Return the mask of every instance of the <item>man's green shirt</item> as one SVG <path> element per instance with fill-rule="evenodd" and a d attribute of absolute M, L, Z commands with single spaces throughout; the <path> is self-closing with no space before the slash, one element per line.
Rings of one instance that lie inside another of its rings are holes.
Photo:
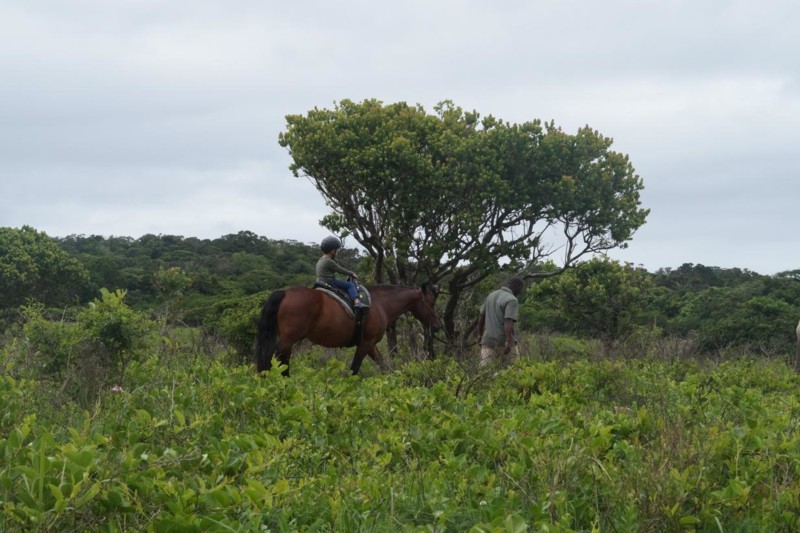
<path fill-rule="evenodd" d="M 480 345 L 496 346 L 505 344 L 505 338 L 504 323 L 505 319 L 510 319 L 517 322 L 519 313 L 519 302 L 509 287 L 503 287 L 494 291 L 488 295 L 481 309 L 481 314 L 485 315 L 484 330 Z"/>

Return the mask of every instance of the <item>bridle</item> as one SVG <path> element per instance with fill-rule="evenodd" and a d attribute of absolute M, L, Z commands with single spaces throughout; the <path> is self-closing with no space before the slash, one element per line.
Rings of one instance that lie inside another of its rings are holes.
<path fill-rule="evenodd" d="M 425 310 L 433 317 L 440 321 L 433 305 L 429 303 L 427 298 L 426 291 L 420 286 L 421 297 L 422 303 Z M 433 288 L 428 288 L 434 295 L 434 299 L 436 297 L 436 293 Z M 433 330 L 433 325 L 427 326 L 427 328 Z"/>

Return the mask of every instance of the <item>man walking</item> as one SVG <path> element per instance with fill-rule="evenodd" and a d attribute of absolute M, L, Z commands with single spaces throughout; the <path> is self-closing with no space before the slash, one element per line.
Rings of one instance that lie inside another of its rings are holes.
<path fill-rule="evenodd" d="M 504 286 L 490 293 L 482 306 L 478 322 L 478 332 L 481 349 L 480 364 L 485 365 L 493 358 L 499 358 L 510 355 L 511 361 L 518 356 L 518 350 L 514 336 L 514 323 L 518 320 L 519 312 L 519 304 L 517 298 L 524 288 L 524 280 L 519 277 L 511 277 Z"/>

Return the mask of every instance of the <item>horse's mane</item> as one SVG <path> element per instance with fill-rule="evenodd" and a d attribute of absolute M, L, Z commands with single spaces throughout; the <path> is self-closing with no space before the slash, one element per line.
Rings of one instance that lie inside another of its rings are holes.
<path fill-rule="evenodd" d="M 420 287 L 411 285 L 401 284 L 374 284 L 365 286 L 370 290 L 376 289 L 383 290 L 388 290 L 411 289 L 421 288 Z"/>

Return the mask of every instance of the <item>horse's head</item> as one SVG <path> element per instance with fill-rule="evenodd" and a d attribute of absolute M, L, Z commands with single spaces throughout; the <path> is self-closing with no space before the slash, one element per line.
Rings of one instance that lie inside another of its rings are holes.
<path fill-rule="evenodd" d="M 430 328 L 435 331 L 441 328 L 441 323 L 435 309 L 435 304 L 439 292 L 437 286 L 425 283 L 420 288 L 421 296 L 411 310 L 412 315 L 426 327 Z"/>

